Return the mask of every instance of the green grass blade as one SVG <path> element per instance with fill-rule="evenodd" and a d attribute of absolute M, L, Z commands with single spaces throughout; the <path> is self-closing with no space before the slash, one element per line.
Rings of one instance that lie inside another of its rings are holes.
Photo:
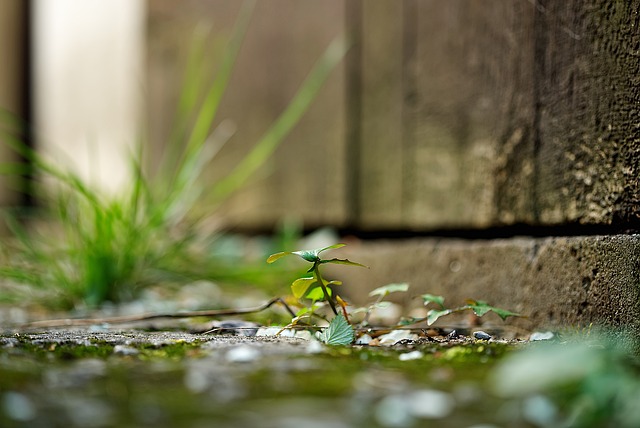
<path fill-rule="evenodd" d="M 235 26 L 228 48 L 225 52 L 220 68 L 212 85 L 208 91 L 202 106 L 197 116 L 191 135 L 187 144 L 187 152 L 196 151 L 206 140 L 216 115 L 222 97 L 228 85 L 229 79 L 248 26 L 255 4 L 255 0 L 244 2 Z"/>
<path fill-rule="evenodd" d="M 331 72 L 343 58 L 348 48 L 347 43 L 343 35 L 333 40 L 322 56 L 316 63 L 314 67 L 286 108 L 252 149 L 229 174 L 218 182 L 212 190 L 211 198 L 214 203 L 219 203 L 241 187 L 254 172 L 270 157 L 286 136 L 293 128 L 308 109 Z"/>

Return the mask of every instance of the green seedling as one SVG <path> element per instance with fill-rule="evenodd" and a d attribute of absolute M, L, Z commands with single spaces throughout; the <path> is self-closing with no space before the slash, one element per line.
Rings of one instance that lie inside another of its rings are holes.
<path fill-rule="evenodd" d="M 370 297 L 377 297 L 376 301 L 371 304 L 367 307 L 355 309 L 353 313 L 361 312 L 365 313 L 363 320 L 358 324 L 362 327 L 368 325 L 369 319 L 373 310 L 377 308 L 382 308 L 387 307 L 392 303 L 383 301 L 389 294 L 397 292 L 407 292 L 409 288 L 409 284 L 405 283 L 392 283 L 372 290 L 369 294 Z"/>
<path fill-rule="evenodd" d="M 455 313 L 459 313 L 464 311 L 471 310 L 476 316 L 481 317 L 490 312 L 494 312 L 496 314 L 503 320 L 505 320 L 509 317 L 518 317 L 522 315 L 507 310 L 491 306 L 486 301 L 478 300 L 468 299 L 465 305 L 453 308 L 446 308 L 444 305 L 444 297 L 430 294 L 423 294 L 421 297 L 425 306 L 432 305 L 437 306 L 437 309 L 430 309 L 426 318 L 419 320 L 421 321 L 426 320 L 428 325 L 431 325 L 436 322 L 439 318 Z"/>
<path fill-rule="evenodd" d="M 501 319 L 505 320 L 509 317 L 522 315 L 503 309 L 491 306 L 486 301 L 468 299 L 465 305 L 453 308 L 447 308 L 444 304 L 445 297 L 431 294 L 424 294 L 420 296 L 425 306 L 431 305 L 436 307 L 429 310 L 426 317 L 422 318 L 414 318 L 406 319 L 401 322 L 401 326 L 420 323 L 426 321 L 428 325 L 432 325 L 441 317 L 470 310 L 474 312 L 476 316 L 481 317 L 490 312 L 496 313 Z M 410 286 L 405 283 L 393 283 L 377 288 L 370 292 L 369 296 L 373 297 L 377 296 L 377 300 L 366 308 L 359 308 L 353 312 L 365 312 L 364 320 L 359 325 L 364 326 L 368 324 L 368 320 L 371 313 L 375 308 L 381 308 L 387 306 L 388 302 L 383 301 L 389 294 L 397 292 L 407 292 Z"/>
<path fill-rule="evenodd" d="M 298 299 L 308 298 L 312 303 L 311 309 L 302 312 L 313 312 L 315 302 L 323 300 L 327 302 L 335 316 L 326 330 L 320 335 L 320 339 L 327 344 L 350 344 L 354 338 L 353 329 L 349 323 L 345 308 L 346 305 L 339 295 L 332 290 L 330 286 L 338 286 L 343 284 L 339 281 L 325 279 L 321 272 L 321 266 L 328 264 L 337 264 L 362 267 L 367 266 L 345 259 L 321 259 L 320 254 L 325 251 L 344 247 L 346 244 L 335 244 L 330 246 L 318 249 L 275 253 L 268 257 L 267 263 L 272 263 L 286 256 L 294 255 L 312 264 L 308 271 L 313 276 L 298 278 L 291 285 L 292 294 Z M 337 307 L 338 303 L 342 308 L 344 314 L 339 314 Z"/>

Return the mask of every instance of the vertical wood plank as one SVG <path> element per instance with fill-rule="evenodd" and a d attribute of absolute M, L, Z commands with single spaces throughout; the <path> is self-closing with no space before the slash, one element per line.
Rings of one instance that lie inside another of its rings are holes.
<path fill-rule="evenodd" d="M 361 194 L 362 181 L 361 172 L 361 160 L 364 143 L 362 139 L 362 122 L 363 116 L 362 107 L 363 101 L 362 97 L 363 91 L 363 44 L 366 36 L 363 31 L 363 6 L 364 0 L 350 0 L 345 3 L 346 11 L 346 29 L 351 45 L 345 59 L 345 84 L 346 120 L 345 160 L 346 164 L 345 173 L 346 186 L 345 195 L 346 227 L 355 230 L 359 229 L 362 205 Z"/>
<path fill-rule="evenodd" d="M 640 126 L 640 55 L 640 2 L 576 1 L 562 2 L 537 2 L 538 64 L 539 147 L 538 152 L 537 201 L 541 222 L 545 224 L 558 224 L 575 222 L 591 224 L 612 224 L 620 221 L 637 222 L 640 218 L 640 138 L 637 131 Z"/>
<path fill-rule="evenodd" d="M 0 50 L 4 59 L 0 68 L 0 108 L 13 115 L 19 120 L 26 120 L 28 75 L 27 64 L 28 51 L 27 40 L 27 17 L 28 11 L 27 4 L 21 0 L 3 0 L 0 4 Z M 5 175 L 0 175 L 0 206 L 5 206 L 17 203 L 19 199 L 15 181 L 12 177 Z M 14 162 L 18 159 L 16 155 L 3 141 L 3 136 L 0 132 L 0 162 Z M 0 130 L 7 131 L 15 129 L 16 122 L 12 119 L 3 120 L 4 114 L 0 120 Z"/>
<path fill-rule="evenodd" d="M 316 2 L 301 2 L 293 0 L 277 0 L 268 2 L 258 2 L 218 114 L 218 121 L 228 119 L 236 125 L 236 133 L 211 165 L 208 179 L 215 181 L 227 174 L 242 159 L 288 104 L 297 89 L 331 41 L 345 30 L 344 0 Z M 257 176 L 226 203 L 221 212 L 227 225 L 245 229 L 270 229 L 284 217 L 290 216 L 304 220 L 306 226 L 313 227 L 325 224 L 342 225 L 346 220 L 345 197 L 345 134 L 344 64 L 334 70 L 310 108 L 300 122 Z M 178 5 L 172 1 L 155 1 L 151 3 L 150 28 L 150 81 L 153 86 L 151 93 L 155 100 L 151 105 L 150 115 L 152 121 L 170 116 L 179 89 L 179 79 L 165 78 L 179 73 L 181 54 L 188 48 L 189 34 L 197 23 L 211 27 L 213 38 L 223 42 L 235 18 L 240 2 L 228 0 L 215 2 L 189 1 Z M 159 139 L 168 132 L 167 125 L 155 131 Z"/>
<path fill-rule="evenodd" d="M 437 229 L 450 228 L 478 228 L 498 224 L 529 220 L 531 203 L 532 145 L 531 93 L 532 89 L 531 74 L 527 67 L 533 54 L 531 40 L 532 14 L 511 3 L 498 3 L 489 8 L 482 1 L 452 1 L 445 4 L 435 1 L 421 1 L 419 5 L 417 43 L 417 67 L 406 72 L 417 72 L 418 106 L 416 110 L 415 150 L 410 167 L 416 170 L 413 191 L 416 195 L 411 210 L 405 218 L 406 224 L 415 228 Z"/>
<path fill-rule="evenodd" d="M 376 228 L 395 228 L 400 224 L 402 215 L 403 153 L 403 14 L 402 3 L 394 0 L 384 0 L 372 2 L 363 2 L 362 15 L 362 30 L 364 39 L 362 46 L 362 105 L 360 178 L 360 227 L 367 229 Z"/>

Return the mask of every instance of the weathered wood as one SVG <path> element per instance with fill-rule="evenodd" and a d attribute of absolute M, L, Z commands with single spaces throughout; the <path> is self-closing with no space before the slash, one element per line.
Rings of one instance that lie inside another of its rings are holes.
<path fill-rule="evenodd" d="M 495 83 L 490 68 L 495 62 L 490 46 L 498 41 L 502 31 L 488 32 L 489 25 L 502 17 L 503 8 L 488 8 L 481 3 L 456 1 L 443 4 L 433 1 L 419 2 L 418 16 L 417 53 L 415 68 L 404 71 L 416 74 L 415 142 L 413 155 L 407 167 L 415 170 L 415 181 L 407 184 L 412 186 L 411 192 L 416 195 L 403 223 L 421 228 L 482 227 L 493 221 L 493 198 L 492 161 L 497 148 Z M 509 60 L 504 54 L 499 60 Z"/>
<path fill-rule="evenodd" d="M 26 3 L 20 0 L 5 0 L 0 3 L 0 51 L 2 51 L 3 60 L 0 69 L 0 109 L 8 112 L 19 120 L 25 120 L 27 112 L 27 60 L 28 56 L 26 39 L 27 31 L 27 17 L 28 11 Z M 0 206 L 4 206 L 17 203 L 19 198 L 14 178 L 6 175 L 0 175 Z M 0 162 L 15 162 L 17 158 L 15 153 L 10 150 L 3 140 L 3 134 L 0 132 Z M 3 120 L 4 114 L 0 118 L 0 131 L 15 130 L 17 124 L 13 119 Z"/>
<path fill-rule="evenodd" d="M 229 171 L 283 108 L 328 41 L 344 28 L 345 9 L 350 10 L 347 27 L 355 31 L 356 53 L 350 56 L 346 79 L 337 69 L 315 105 L 256 180 L 236 195 L 224 209 L 235 224 L 251 228 L 270 227 L 286 213 L 298 215 L 309 226 L 327 224 L 372 230 L 389 229 L 440 230 L 450 228 L 475 229 L 522 223 L 541 226 L 573 223 L 611 224 L 618 221 L 637 222 L 640 215 L 639 149 L 636 133 L 640 117 L 637 105 L 639 58 L 638 2 L 573 1 L 556 3 L 537 1 L 499 2 L 488 7 L 483 0 L 401 0 L 359 1 L 305 2 L 279 0 L 274 4 L 259 3 L 219 117 L 232 119 L 239 127 L 231 144 L 223 150 L 211 169 L 213 181 Z M 152 123 L 166 125 L 177 88 L 178 68 L 193 23 L 200 21 L 210 24 L 218 35 L 225 34 L 239 7 L 238 2 L 190 0 L 177 7 L 173 1 L 152 1 L 150 18 Z M 173 26 L 174 35 L 163 34 L 163 29 Z M 344 100 L 345 93 L 357 99 Z M 281 78 L 284 69 L 291 77 Z"/>
<path fill-rule="evenodd" d="M 330 42 L 345 30 L 344 0 L 316 2 L 301 2 L 293 0 L 279 0 L 268 2 L 258 2 L 218 114 L 218 122 L 225 119 L 231 120 L 237 129 L 233 138 L 221 151 L 211 166 L 210 179 L 215 181 L 227 174 L 247 153 L 287 105 L 304 79 Z M 309 110 L 268 163 L 248 185 L 232 197 L 222 210 L 228 225 L 254 229 L 269 228 L 286 216 L 304 219 L 305 225 L 312 227 L 324 224 L 342 225 L 346 219 L 345 202 L 345 114 L 343 66 L 339 66 L 332 74 Z M 222 46 L 241 4 L 234 0 L 213 2 L 197 1 L 177 2 L 160 0 L 150 3 L 150 44 L 149 59 L 153 101 L 150 112 L 151 123 L 159 123 L 154 131 L 154 138 L 160 139 L 169 132 L 170 117 L 180 89 L 178 75 L 186 60 L 183 52 L 187 50 L 191 33 L 197 23 L 210 27 L 213 38 Z"/>
<path fill-rule="evenodd" d="M 361 205 L 360 210 L 359 226 L 366 228 L 389 228 L 397 225 L 402 213 L 403 123 L 402 119 L 403 109 L 403 12 L 397 1 L 393 0 L 363 2 L 362 15 L 362 62 L 361 67 L 362 91 L 361 143 L 361 158 L 358 166 L 361 175 L 358 199 Z"/>
<path fill-rule="evenodd" d="M 640 119 L 640 109 L 636 109 L 640 61 L 636 50 L 640 44 L 637 3 L 569 2 L 548 5 L 543 2 L 504 2 L 487 7 L 482 1 L 419 2 L 407 1 L 390 5 L 379 13 L 388 17 L 364 38 L 362 144 L 366 149 L 361 166 L 363 187 L 362 194 L 362 225 L 368 228 L 407 228 L 429 230 L 452 228 L 479 228 L 512 224 L 555 225 L 574 222 L 601 224 L 638 220 L 640 194 L 638 174 L 640 160 L 636 129 Z M 375 3 L 368 10 L 383 9 L 384 3 Z"/>
<path fill-rule="evenodd" d="M 453 1 L 444 3 L 435 1 L 369 2 L 363 10 L 364 29 L 362 73 L 363 77 L 362 110 L 361 216 L 362 226 L 370 228 L 395 228 L 440 229 L 452 227 L 470 228 L 532 220 L 533 124 L 533 9 L 527 4 L 500 3 L 489 8 L 481 1 Z"/>
<path fill-rule="evenodd" d="M 536 21 L 536 66 L 539 143 L 537 150 L 537 202 L 541 224 L 560 224 L 568 222 L 599 224 L 610 224 L 621 220 L 635 222 L 640 218 L 640 137 L 637 130 L 640 125 L 640 31 L 639 2 L 578 1 L 538 2 Z"/>

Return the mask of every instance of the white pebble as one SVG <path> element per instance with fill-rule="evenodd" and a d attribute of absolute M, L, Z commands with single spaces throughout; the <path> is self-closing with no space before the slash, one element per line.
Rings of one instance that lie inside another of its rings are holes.
<path fill-rule="evenodd" d="M 547 332 L 535 332 L 530 335 L 530 341 L 539 341 L 550 340 L 554 338 L 554 333 L 550 331 L 545 331 Z"/>
<path fill-rule="evenodd" d="M 386 346 L 391 346 L 401 341 L 406 340 L 418 340 L 418 334 L 413 334 L 408 330 L 394 330 L 387 334 L 382 335 L 378 338 L 381 345 Z"/>
<path fill-rule="evenodd" d="M 251 362 L 259 358 L 261 354 L 259 350 L 253 347 L 244 345 L 232 348 L 227 352 L 225 357 L 228 362 L 233 362 L 242 363 Z"/>
<path fill-rule="evenodd" d="M 403 353 L 399 355 L 399 360 L 402 361 L 406 361 L 420 359 L 425 356 L 424 355 L 421 351 L 416 350 L 416 351 L 409 352 L 407 353 Z"/>

